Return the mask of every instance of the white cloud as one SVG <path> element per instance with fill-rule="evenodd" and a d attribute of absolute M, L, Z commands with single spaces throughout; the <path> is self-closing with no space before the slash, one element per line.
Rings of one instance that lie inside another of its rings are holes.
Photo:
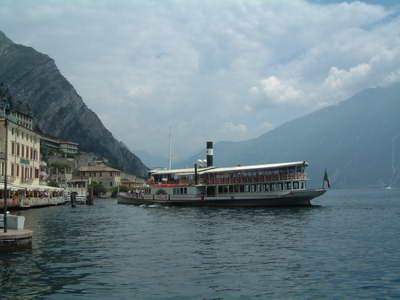
<path fill-rule="evenodd" d="M 364 63 L 356 66 L 348 70 L 342 70 L 335 67 L 331 67 L 330 72 L 329 70 L 328 76 L 325 80 L 324 84 L 329 88 L 333 89 L 342 88 L 349 85 L 353 84 L 353 83 L 364 79 L 368 74 L 371 70 L 370 65 Z"/>
<path fill-rule="evenodd" d="M 285 121 L 320 107 L 336 103 L 365 88 L 400 81 L 400 19 L 396 17 L 388 18 L 394 12 L 384 7 L 357 2 L 326 5 L 315 5 L 302 0 L 240 0 L 234 1 L 124 0 L 111 2 L 106 0 L 89 1 L 77 0 L 72 4 L 65 1 L 3 0 L 0 10 L 0 28 L 16 42 L 28 44 L 54 58 L 62 73 L 71 81 L 90 108 L 97 112 L 108 128 L 131 148 L 143 149 L 160 154 L 166 153 L 168 146 L 168 132 L 170 125 L 174 128 L 177 158 L 182 157 L 203 146 L 205 139 L 224 140 L 252 137 Z"/>
<path fill-rule="evenodd" d="M 225 132 L 223 132 L 225 136 L 229 136 L 230 139 L 237 140 L 244 139 L 242 138 L 247 137 L 248 131 L 248 127 L 244 124 L 235 124 L 231 122 L 225 122 L 224 124 L 223 131 Z"/>
<path fill-rule="evenodd" d="M 297 104 L 304 97 L 301 90 L 297 89 L 293 86 L 293 82 L 289 81 L 285 82 L 281 80 L 274 76 L 271 76 L 267 78 L 260 80 L 260 88 L 263 93 L 274 102 L 278 104 L 293 103 Z"/>

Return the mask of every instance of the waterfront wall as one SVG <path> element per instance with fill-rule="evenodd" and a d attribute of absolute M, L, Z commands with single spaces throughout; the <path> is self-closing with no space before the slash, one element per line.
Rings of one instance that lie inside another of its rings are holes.
<path fill-rule="evenodd" d="M 12 199 L 8 199 L 7 202 L 7 207 L 9 210 L 13 210 L 27 208 L 43 207 L 48 206 L 53 206 L 57 205 L 64 204 L 66 201 L 63 196 L 59 196 L 61 197 L 52 197 L 32 198 Z M 4 206 L 4 199 L 0 199 L 0 208 L 1 210 Z"/>

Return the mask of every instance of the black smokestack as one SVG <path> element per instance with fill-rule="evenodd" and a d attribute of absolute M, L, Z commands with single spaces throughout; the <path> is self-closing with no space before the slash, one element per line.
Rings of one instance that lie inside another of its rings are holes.
<path fill-rule="evenodd" d="M 207 141 L 207 167 L 209 167 L 213 166 L 213 142 L 211 141 Z"/>
<path fill-rule="evenodd" d="M 195 185 L 199 184 L 198 183 L 198 168 L 197 164 L 194 164 L 194 175 Z"/>

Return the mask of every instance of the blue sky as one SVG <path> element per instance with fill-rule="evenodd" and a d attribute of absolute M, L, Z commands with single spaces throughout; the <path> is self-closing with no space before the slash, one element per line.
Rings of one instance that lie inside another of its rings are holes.
<path fill-rule="evenodd" d="M 243 0 L 165 0 L 131 1 L 83 0 L 67 1 L 45 0 L 2 0 L 0 6 L 0 29 L 16 42 L 30 46 L 53 57 L 61 72 L 75 87 L 87 105 L 98 114 L 107 127 L 132 150 L 143 150 L 160 155 L 168 156 L 168 134 L 171 127 L 174 134 L 176 159 L 183 158 L 202 148 L 206 140 L 242 140 L 255 137 L 288 121 L 326 106 L 335 104 L 366 88 L 389 84 L 400 81 L 400 28 L 399 7 L 395 1 Z"/>

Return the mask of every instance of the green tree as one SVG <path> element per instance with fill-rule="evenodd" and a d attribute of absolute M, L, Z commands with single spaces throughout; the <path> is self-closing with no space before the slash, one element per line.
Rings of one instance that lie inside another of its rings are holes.
<path fill-rule="evenodd" d="M 49 182 L 48 185 L 54 187 L 59 187 L 58 183 L 55 181 L 53 180 Z"/>
<path fill-rule="evenodd" d="M 96 182 L 92 182 L 89 186 L 89 188 L 93 188 L 93 194 L 96 196 L 98 196 L 102 194 L 107 192 L 107 190 L 105 186 L 101 184 Z"/>

